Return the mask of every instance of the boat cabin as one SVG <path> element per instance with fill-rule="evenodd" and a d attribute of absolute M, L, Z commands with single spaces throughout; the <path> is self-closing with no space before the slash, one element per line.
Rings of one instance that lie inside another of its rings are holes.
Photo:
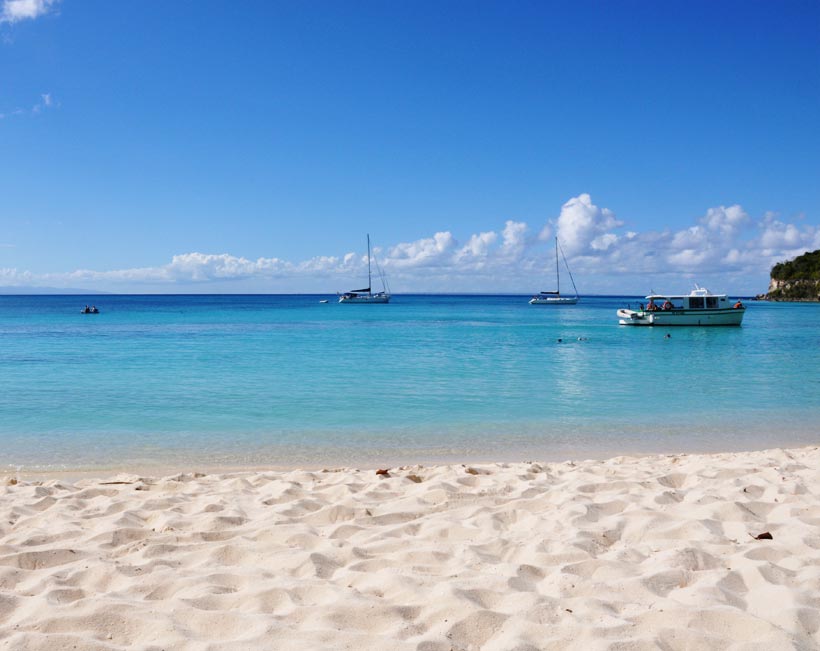
<path fill-rule="evenodd" d="M 691 325 L 695 326 L 726 325 L 740 326 L 746 309 L 739 300 L 733 305 L 725 294 L 712 294 L 706 288 L 697 287 L 689 295 L 668 295 L 652 293 L 646 297 L 647 304 L 641 304 L 639 310 L 619 309 L 617 313 L 620 325 Z"/>
<path fill-rule="evenodd" d="M 653 294 L 646 296 L 647 304 L 643 309 L 647 311 L 692 310 L 725 309 L 733 307 L 726 295 L 713 295 L 703 288 L 697 288 L 687 295 L 667 295 Z"/>

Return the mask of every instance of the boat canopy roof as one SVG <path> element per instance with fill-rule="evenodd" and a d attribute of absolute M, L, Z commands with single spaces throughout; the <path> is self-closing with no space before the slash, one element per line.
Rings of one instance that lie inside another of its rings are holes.
<path fill-rule="evenodd" d="M 646 296 L 646 300 L 683 299 L 689 297 L 698 296 L 705 297 L 707 296 L 720 298 L 728 296 L 725 294 L 712 294 L 708 289 L 695 286 L 697 287 L 688 294 L 678 294 L 674 295 L 670 294 L 663 294 L 653 293 Z"/>

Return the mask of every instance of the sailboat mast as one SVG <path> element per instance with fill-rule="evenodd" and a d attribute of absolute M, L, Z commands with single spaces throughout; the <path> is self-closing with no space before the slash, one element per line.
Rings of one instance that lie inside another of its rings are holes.
<path fill-rule="evenodd" d="M 556 235 L 555 242 L 555 247 L 556 269 L 557 296 L 560 296 L 560 276 L 559 271 L 558 248 L 558 241 Z"/>
<path fill-rule="evenodd" d="M 372 291 L 371 268 L 370 243 L 369 232 L 367 235 L 367 247 L 368 255 L 367 253 L 368 267 L 368 295 L 372 295 Z"/>

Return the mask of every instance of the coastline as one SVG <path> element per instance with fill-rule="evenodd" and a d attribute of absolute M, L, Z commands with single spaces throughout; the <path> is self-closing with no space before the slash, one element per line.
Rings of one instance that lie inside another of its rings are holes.
<path fill-rule="evenodd" d="M 153 478 L 133 473 L 97 478 L 34 480 L 4 477 L 0 548 L 0 579 L 7 593 L 0 603 L 0 648 L 117 650 L 129 648 L 221 651 L 253 648 L 412 649 L 419 651 L 530 649 L 686 648 L 691 649 L 810 649 L 820 644 L 818 599 L 820 447 L 745 452 L 624 456 L 600 460 L 402 466 L 378 475 L 374 469 L 260 470 L 210 474 L 196 472 Z"/>
<path fill-rule="evenodd" d="M 714 454 L 755 452 L 773 448 L 800 448 L 818 443 L 817 430 L 802 413 L 788 421 L 784 416 L 776 427 L 773 419 L 759 419 L 755 425 L 750 419 L 739 420 L 733 429 L 723 422 L 720 428 L 694 429 L 685 426 L 678 429 L 661 429 L 655 424 L 629 424 L 631 435 L 624 429 L 604 434 L 605 427 L 582 432 L 552 432 L 539 443 L 532 434 L 490 440 L 482 437 L 470 443 L 457 438 L 448 445 L 367 445 L 365 441 L 330 447 L 306 444 L 300 447 L 290 445 L 253 447 L 244 439 L 237 454 L 222 450 L 179 447 L 153 449 L 146 453 L 125 453 L 116 447 L 95 462 L 62 460 L 53 464 L 26 463 L 2 461 L 0 474 L 26 480 L 74 479 L 92 479 L 119 474 L 133 474 L 156 477 L 195 472 L 210 474 L 303 470 L 316 471 L 328 468 L 365 469 L 414 465 L 434 465 L 498 463 L 516 463 L 531 460 L 550 463 L 570 460 L 601 461 L 620 456 L 639 457 L 690 454 Z"/>

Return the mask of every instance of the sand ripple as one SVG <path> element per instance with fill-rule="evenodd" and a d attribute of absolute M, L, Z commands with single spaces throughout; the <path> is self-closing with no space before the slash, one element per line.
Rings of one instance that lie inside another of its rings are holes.
<path fill-rule="evenodd" d="M 378 476 L 374 470 L 263 472 L 223 475 L 184 474 L 166 478 L 120 477 L 102 480 L 28 482 L 5 479 L 0 512 L 0 649 L 58 651 L 321 649 L 444 651 L 706 649 L 820 649 L 820 452 L 818 448 L 733 454 L 669 456 L 544 464 L 531 463 L 400 468 Z M 754 538 L 770 531 L 772 540 Z"/>

